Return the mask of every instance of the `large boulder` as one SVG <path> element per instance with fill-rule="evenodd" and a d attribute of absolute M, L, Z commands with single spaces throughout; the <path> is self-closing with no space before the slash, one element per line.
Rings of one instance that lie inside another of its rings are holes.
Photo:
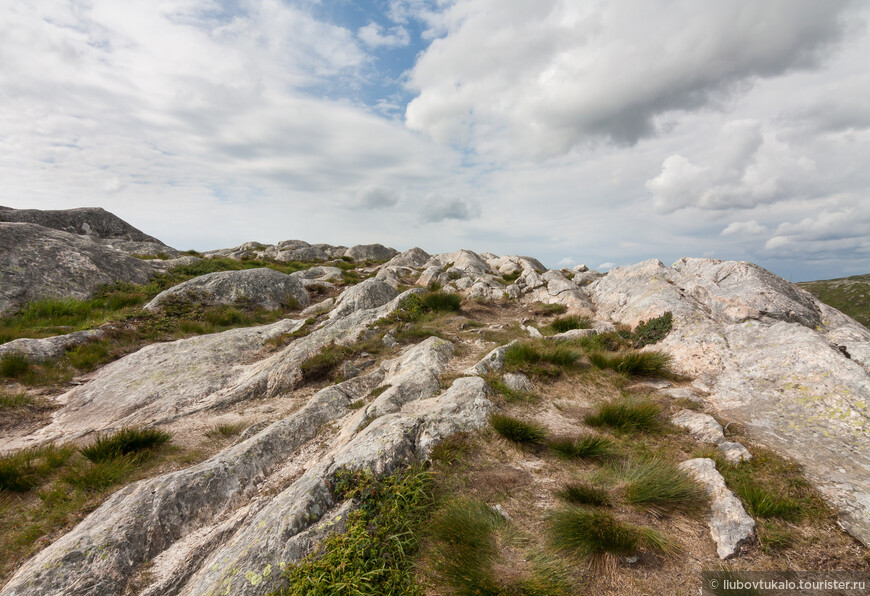
<path fill-rule="evenodd" d="M 294 301 L 303 307 L 309 304 L 309 297 L 303 283 L 298 277 L 282 273 L 269 268 L 257 268 L 234 271 L 222 271 L 203 275 L 183 282 L 160 293 L 143 308 L 154 311 L 179 303 L 192 303 L 210 306 L 242 304 L 272 310 L 284 307 Z"/>
<path fill-rule="evenodd" d="M 10 313 L 30 301 L 45 298 L 89 298 L 99 286 L 118 281 L 146 284 L 155 270 L 147 263 L 120 251 L 93 241 L 87 237 L 30 223 L 0 222 L 0 315 Z"/>
<path fill-rule="evenodd" d="M 379 307 L 394 299 L 399 294 L 395 288 L 381 279 L 369 278 L 345 290 L 339 297 L 334 308 L 329 314 L 329 318 L 343 317 L 355 311 Z"/>
<path fill-rule="evenodd" d="M 380 261 L 387 261 L 399 253 L 396 250 L 379 244 L 370 244 L 366 245 L 356 245 L 348 249 L 343 255 L 349 257 L 357 261 L 362 261 L 369 259 Z"/>

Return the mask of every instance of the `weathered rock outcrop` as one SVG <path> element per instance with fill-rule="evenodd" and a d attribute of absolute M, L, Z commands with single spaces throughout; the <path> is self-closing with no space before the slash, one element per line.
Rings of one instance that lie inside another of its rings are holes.
<path fill-rule="evenodd" d="M 28 209 L 20 210 L 0 206 L 0 222 L 18 222 L 29 223 L 86 237 L 96 242 L 106 244 L 123 251 L 130 253 L 154 255 L 160 253 L 176 256 L 179 252 L 166 245 L 159 240 L 144 233 L 113 214 L 101 208 L 79 208 L 64 210 L 44 210 Z"/>
<path fill-rule="evenodd" d="M 16 223 L 0 222 L 0 314 L 8 314 L 30 301 L 45 298 L 88 298 L 99 285 L 120 281 L 143 284 L 148 282 L 154 270 L 148 263 L 79 235 L 52 229 L 30 223 Z"/>
<path fill-rule="evenodd" d="M 328 487 L 338 468 L 367 468 L 379 472 L 391 470 L 403 462 L 427 457 L 431 446 L 449 434 L 482 426 L 492 408 L 486 383 L 480 378 L 460 378 L 440 396 L 438 384 L 413 381 L 428 378 L 450 357 L 451 345 L 432 337 L 369 374 L 320 390 L 299 411 L 197 466 L 130 485 L 115 494 L 74 529 L 26 563 L 1 591 L 3 595 L 122 593 L 139 565 L 152 560 L 151 572 L 142 578 L 142 594 L 263 594 L 273 589 L 282 567 L 303 557 L 322 534 L 317 525 L 322 520 L 339 521 L 349 505 L 336 502 Z M 367 396 L 377 385 L 391 385 L 390 408 L 370 408 L 362 413 L 350 405 Z M 325 436 L 319 445 L 314 441 L 326 423 L 340 421 L 343 431 Z M 282 470 L 309 466 L 304 462 L 315 462 L 299 478 L 286 483 Z M 363 427 L 361 417 L 371 421 Z"/>
<path fill-rule="evenodd" d="M 349 257 L 357 261 L 362 261 L 369 259 L 381 261 L 385 261 L 390 259 L 399 253 L 395 249 L 389 248 L 379 244 L 370 244 L 366 245 L 356 245 L 348 249 L 343 255 Z"/>
<path fill-rule="evenodd" d="M 836 347 L 840 341 L 854 347 L 856 355 L 870 344 L 870 331 L 849 318 L 817 301 L 812 295 L 751 263 L 718 261 L 710 259 L 682 259 L 669 268 L 654 260 L 613 270 L 587 288 L 600 316 L 630 325 L 672 311 L 675 326 L 666 339 L 655 347 L 672 355 L 674 369 L 695 379 L 695 385 L 706 393 L 705 402 L 724 418 L 742 423 L 755 441 L 765 444 L 802 464 L 809 479 L 839 511 L 842 525 L 865 544 L 870 544 L 870 377 L 870 364 L 861 357 L 848 358 Z"/>
<path fill-rule="evenodd" d="M 162 292 L 143 307 L 153 311 L 181 303 L 192 303 L 210 306 L 227 305 L 238 305 L 251 306 L 271 310 L 286 307 L 294 303 L 306 307 L 309 303 L 309 297 L 303 283 L 299 278 L 268 268 L 258 268 L 234 271 L 221 271 L 200 276 L 181 283 Z"/>

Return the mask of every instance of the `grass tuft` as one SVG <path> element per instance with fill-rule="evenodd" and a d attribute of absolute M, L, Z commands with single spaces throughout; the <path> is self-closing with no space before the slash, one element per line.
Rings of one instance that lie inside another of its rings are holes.
<path fill-rule="evenodd" d="M 625 499 L 628 503 L 645 507 L 654 511 L 664 511 L 678 508 L 687 511 L 693 511 L 705 508 L 707 501 L 706 494 L 702 486 L 692 477 L 669 462 L 658 457 L 624 463 L 619 473 L 628 481 L 625 491 Z"/>
<path fill-rule="evenodd" d="M 604 426 L 620 432 L 655 431 L 660 429 L 661 425 L 658 417 L 661 412 L 660 406 L 654 402 L 646 399 L 627 397 L 603 403 L 599 405 L 596 412 L 585 417 L 586 424 L 596 427 Z"/>
<path fill-rule="evenodd" d="M 242 421 L 237 423 L 224 423 L 216 425 L 204 433 L 204 435 L 210 438 L 223 437 L 229 437 L 237 435 L 245 428 L 246 424 Z"/>
<path fill-rule="evenodd" d="M 33 398 L 24 393 L 10 393 L 0 390 L 0 410 L 23 407 L 33 403 Z"/>
<path fill-rule="evenodd" d="M 155 428 L 124 428 L 113 434 L 99 437 L 89 446 L 80 449 L 83 456 L 94 463 L 105 462 L 117 458 L 157 448 L 172 439 L 170 434 Z"/>
<path fill-rule="evenodd" d="M 551 517 L 549 530 L 552 543 L 558 549 L 581 558 L 611 554 L 616 555 L 632 555 L 642 547 L 662 553 L 669 553 L 675 550 L 671 542 L 659 533 L 649 528 L 635 526 L 620 521 L 609 512 L 575 507 L 557 510 Z"/>
<path fill-rule="evenodd" d="M 20 379 L 30 372 L 31 367 L 30 362 L 27 357 L 23 354 L 17 352 L 5 354 L 0 358 L 0 377 L 12 379 Z"/>
<path fill-rule="evenodd" d="M 546 430 L 539 425 L 527 422 L 508 416 L 500 414 L 492 414 L 489 419 L 490 424 L 502 437 L 516 443 L 527 444 L 536 444 L 542 442 L 546 437 Z"/>
<path fill-rule="evenodd" d="M 459 294 L 438 291 L 426 293 L 422 297 L 423 306 L 429 311 L 434 312 L 442 312 L 459 311 L 461 307 L 461 302 L 462 298 Z"/>
<path fill-rule="evenodd" d="M 569 483 L 555 493 L 557 497 L 568 503 L 575 505 L 608 506 L 612 506 L 612 499 L 610 495 L 607 491 L 585 483 Z"/>
<path fill-rule="evenodd" d="M 492 568 L 498 554 L 494 533 L 503 520 L 485 504 L 479 501 L 460 499 L 453 499 L 440 509 L 430 522 L 429 533 L 433 542 L 432 554 L 435 576 L 457 594 L 498 594 L 499 590 Z"/>
<path fill-rule="evenodd" d="M 744 480 L 733 487 L 734 491 L 742 500 L 753 517 L 770 518 L 777 518 L 790 521 L 798 520 L 801 515 L 801 506 L 799 502 L 791 498 L 777 494 L 765 487 L 750 481 Z"/>
<path fill-rule="evenodd" d="M 513 344 L 505 352 L 504 367 L 506 371 L 520 372 L 540 376 L 558 376 L 564 368 L 576 367 L 581 356 L 581 352 L 565 345 L 554 345 L 549 343 L 525 341 Z"/>
<path fill-rule="evenodd" d="M 590 362 L 599 369 L 610 369 L 620 373 L 635 376 L 656 376 L 668 373 L 668 366 L 670 362 L 670 356 L 662 352 L 652 351 L 638 352 L 629 351 L 608 354 L 600 352 L 594 352 L 589 355 Z"/>
<path fill-rule="evenodd" d="M 549 326 L 554 333 L 561 333 L 576 329 L 587 329 L 591 328 L 592 323 L 588 318 L 574 315 L 569 316 L 560 317 L 552 321 Z"/>
<path fill-rule="evenodd" d="M 104 490 L 124 480 L 135 468 L 140 462 L 139 458 L 134 455 L 126 455 L 91 463 L 80 462 L 76 465 L 72 466 L 61 476 L 61 480 L 73 487 L 84 491 L 95 492 Z"/>
<path fill-rule="evenodd" d="M 599 435 L 590 434 L 577 438 L 561 437 L 552 439 L 547 442 L 547 446 L 560 457 L 567 459 L 589 458 L 590 459 L 607 457 L 613 453 L 614 442 L 610 439 Z"/>
<path fill-rule="evenodd" d="M 59 446 L 50 444 L 40 447 L 26 449 L 0 457 L 0 490 L 6 490 L 14 492 L 25 492 L 39 485 L 50 473 L 64 464 L 74 451 L 73 447 L 67 445 Z"/>

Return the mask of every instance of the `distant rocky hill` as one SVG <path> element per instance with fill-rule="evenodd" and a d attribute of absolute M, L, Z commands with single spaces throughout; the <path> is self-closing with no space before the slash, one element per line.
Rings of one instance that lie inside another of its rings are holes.
<path fill-rule="evenodd" d="M 810 292 L 820 300 L 848 315 L 870 329 L 870 274 L 841 278 L 798 283 L 797 285 Z"/>
<path fill-rule="evenodd" d="M 0 479 L 21 496 L 15 508 L 6 505 L 0 535 L 20 546 L 25 534 L 45 537 L 0 562 L 7 574 L 0 595 L 83 594 L 306 594 L 345 581 L 366 587 L 360 593 L 388 593 L 631 594 L 698 592 L 701 569 L 865 569 L 870 535 L 870 331 L 808 292 L 751 263 L 685 258 L 669 266 L 654 259 L 603 274 L 583 267 L 551 271 L 533 258 L 458 250 L 433 256 L 418 247 L 401 253 L 380 245 L 339 247 L 293 240 L 271 245 L 256 243 L 168 261 L 143 261 L 70 232 L 31 223 L 0 223 L 3 284 L 33 289 L 6 299 L 9 305 L 59 289 L 78 298 L 109 278 L 140 284 L 160 275 L 162 293 L 126 290 L 129 300 L 92 336 L 17 339 L 0 348 L 0 374 L 7 403 L 42 403 L 8 424 L 0 449 L 4 456 Z M 176 451 L 153 448 L 99 455 L 99 443 L 132 430 L 159 430 Z M 27 369 L 61 370 L 99 352 L 93 370 L 67 382 L 56 375 L 42 385 Z M 62 502 L 75 522 L 26 526 Z"/>

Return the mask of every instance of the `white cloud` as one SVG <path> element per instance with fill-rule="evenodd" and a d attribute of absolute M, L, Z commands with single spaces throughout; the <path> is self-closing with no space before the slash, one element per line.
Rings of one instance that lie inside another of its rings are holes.
<path fill-rule="evenodd" d="M 384 47 L 393 48 L 407 46 L 410 42 L 410 37 L 408 32 L 403 26 L 396 26 L 389 29 L 385 32 L 383 28 L 375 22 L 372 22 L 367 25 L 359 29 L 357 34 L 360 40 L 368 46 L 373 48 Z"/>
<path fill-rule="evenodd" d="M 819 3 L 814 0 L 755 2 L 751 0 L 699 4 L 690 0 L 662 3 L 639 0 L 587 3 L 553 0 L 531 3 L 506 3 L 495 0 L 469 0 L 450 3 L 435 26 L 446 31 L 422 55 L 410 74 L 409 87 L 418 93 L 405 112 L 408 125 L 442 142 L 466 144 L 485 154 L 504 155 L 551 156 L 565 153 L 597 136 L 630 145 L 656 132 L 656 118 L 675 110 L 692 110 L 719 105 L 739 90 L 745 90 L 757 80 L 818 65 L 847 31 L 846 0 Z"/>
<path fill-rule="evenodd" d="M 565 257 L 558 261 L 557 265 L 561 267 L 569 267 L 573 266 L 576 262 L 573 258 L 569 257 Z"/>
<path fill-rule="evenodd" d="M 433 223 L 448 220 L 468 221 L 480 217 L 481 213 L 481 209 L 479 203 L 472 199 L 450 197 L 434 194 L 426 197 L 421 206 L 420 214 L 422 222 Z"/>
<path fill-rule="evenodd" d="M 613 268 L 616 267 L 616 264 L 612 262 L 607 262 L 599 264 L 596 270 L 601 271 L 608 271 Z"/>
<path fill-rule="evenodd" d="M 770 230 L 765 226 L 760 224 L 754 220 L 748 220 L 750 221 L 743 222 L 735 221 L 728 225 L 720 234 L 724 236 L 732 235 L 741 236 L 752 236 L 766 233 Z"/>

